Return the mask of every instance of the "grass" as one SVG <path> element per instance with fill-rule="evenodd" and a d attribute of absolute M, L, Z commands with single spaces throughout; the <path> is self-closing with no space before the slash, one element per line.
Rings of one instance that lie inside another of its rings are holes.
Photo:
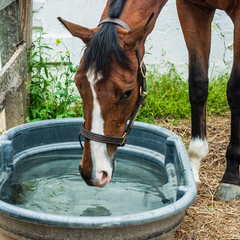
<path fill-rule="evenodd" d="M 191 114 L 190 104 L 189 99 L 188 82 L 182 78 L 182 76 L 178 73 L 173 64 L 169 64 L 169 70 L 165 73 L 160 73 L 155 67 L 148 71 L 147 83 L 148 89 L 147 91 L 148 95 L 145 104 L 142 108 L 137 119 L 136 120 L 150 123 L 154 123 L 154 119 L 159 118 L 167 118 L 174 119 L 177 123 L 177 119 L 190 118 Z M 207 115 L 216 115 L 223 114 L 230 110 L 227 101 L 226 92 L 227 82 L 229 78 L 229 74 L 220 74 L 217 78 L 211 79 L 209 83 L 209 94 L 207 104 Z"/>
<path fill-rule="evenodd" d="M 217 78 L 211 79 L 209 86 L 209 94 L 207 104 L 207 115 L 212 115 L 212 114 L 216 115 L 223 114 L 230 111 L 230 110 L 227 99 L 226 91 L 227 87 L 227 83 L 230 77 L 230 74 L 228 73 L 224 73 L 226 74 L 220 74 Z"/>

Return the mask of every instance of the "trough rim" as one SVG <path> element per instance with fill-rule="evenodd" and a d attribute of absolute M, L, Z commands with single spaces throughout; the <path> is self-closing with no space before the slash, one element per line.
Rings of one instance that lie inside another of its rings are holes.
<path fill-rule="evenodd" d="M 163 136 L 170 140 L 171 145 L 175 144 L 179 158 L 181 159 L 182 167 L 185 183 L 185 194 L 177 201 L 167 206 L 153 210 L 140 213 L 117 216 L 103 216 L 99 217 L 73 216 L 58 215 L 49 213 L 44 213 L 18 207 L 4 202 L 0 200 L 0 214 L 13 218 L 24 221 L 36 224 L 47 225 L 59 227 L 80 228 L 101 229 L 119 227 L 126 227 L 146 224 L 172 217 L 177 214 L 184 211 L 195 201 L 197 194 L 197 190 L 189 160 L 185 147 L 181 139 L 174 133 L 161 127 L 150 124 L 139 122 L 135 122 L 132 129 L 143 129 L 149 132 Z M 67 124 L 79 124 L 79 129 L 81 123 L 84 121 L 83 118 L 70 118 L 66 119 L 48 120 L 24 124 L 13 128 L 5 132 L 0 138 L 0 145 L 7 141 L 9 142 L 14 135 L 25 130 L 30 130 L 42 126 L 49 126 Z"/>

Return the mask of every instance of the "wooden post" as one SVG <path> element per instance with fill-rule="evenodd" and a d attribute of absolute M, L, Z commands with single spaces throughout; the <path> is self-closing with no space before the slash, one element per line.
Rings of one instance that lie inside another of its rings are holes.
<path fill-rule="evenodd" d="M 20 10 L 21 28 L 21 33 L 22 41 L 23 39 L 26 43 L 26 48 L 29 49 L 31 48 L 32 42 L 32 10 L 33 4 L 32 0 L 21 0 L 19 3 Z"/>
<path fill-rule="evenodd" d="M 26 43 L 26 47 L 28 51 L 31 48 L 32 44 L 32 20 L 33 4 L 33 0 L 20 0 L 19 5 L 20 9 L 21 29 L 21 33 L 22 41 L 23 39 Z M 30 101 L 30 96 L 28 88 L 26 91 L 26 100 L 27 108 L 29 107 Z M 27 75 L 25 79 L 25 83 L 30 83 L 31 79 L 31 73 L 28 71 Z M 28 55 L 28 60 L 30 59 L 31 55 Z"/>

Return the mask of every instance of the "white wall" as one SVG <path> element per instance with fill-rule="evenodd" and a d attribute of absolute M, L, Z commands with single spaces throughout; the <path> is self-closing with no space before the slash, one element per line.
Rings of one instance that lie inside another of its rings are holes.
<path fill-rule="evenodd" d="M 81 56 L 82 50 L 84 46 L 81 40 L 72 37 L 71 35 L 57 19 L 60 15 L 63 19 L 91 28 L 96 27 L 99 21 L 107 0 L 33 0 L 34 4 L 33 25 L 34 30 L 38 29 L 42 24 L 44 31 L 48 32 L 46 42 L 50 41 L 54 43 L 56 39 L 61 38 L 71 52 L 73 63 L 78 64 Z M 167 61 L 174 63 L 179 72 L 183 73 L 184 77 L 187 78 L 187 73 L 188 55 L 179 21 L 178 20 L 175 0 L 169 0 L 160 14 L 154 29 L 150 35 L 146 44 L 146 51 L 152 46 L 150 51 L 151 55 L 146 55 L 145 62 L 149 64 L 160 64 L 159 70 L 164 72 L 164 66 Z M 210 59 L 210 67 L 209 76 L 217 75 L 220 72 L 226 70 L 226 65 L 231 67 L 233 56 L 233 52 L 232 48 L 233 40 L 233 25 L 229 17 L 222 11 L 217 11 L 213 20 L 212 35 L 212 45 Z M 62 48 L 60 46 L 53 45 L 56 51 Z M 36 39 L 36 34 L 33 30 L 33 39 Z M 165 53 L 163 57 L 163 52 Z"/>

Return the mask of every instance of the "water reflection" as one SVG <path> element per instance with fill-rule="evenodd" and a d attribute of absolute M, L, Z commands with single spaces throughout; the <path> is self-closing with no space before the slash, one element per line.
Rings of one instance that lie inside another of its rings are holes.
<path fill-rule="evenodd" d="M 82 214 L 79 215 L 81 216 L 110 216 L 111 214 L 111 212 L 107 209 L 104 207 L 97 204 L 94 206 L 90 207 L 85 210 L 84 210 Z"/>

